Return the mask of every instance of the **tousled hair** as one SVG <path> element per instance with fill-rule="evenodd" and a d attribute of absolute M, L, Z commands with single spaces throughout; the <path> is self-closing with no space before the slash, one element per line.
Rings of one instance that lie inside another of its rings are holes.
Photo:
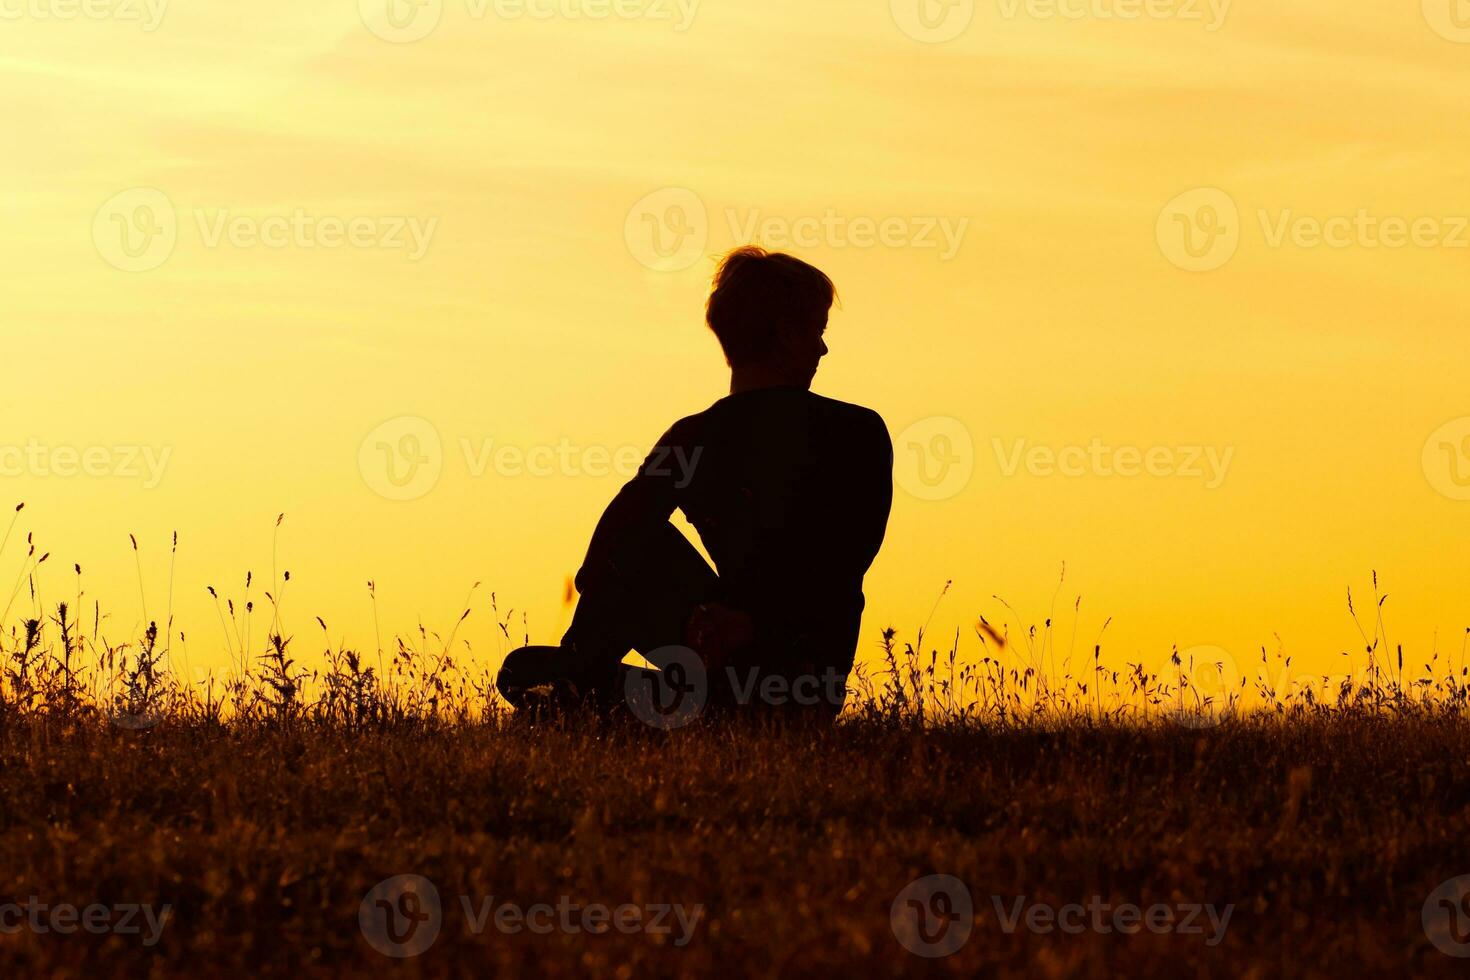
<path fill-rule="evenodd" d="M 730 367 L 762 362 L 776 350 L 780 335 L 786 331 L 817 328 L 824 324 L 837 295 L 832 279 L 816 268 L 788 254 L 769 252 L 755 245 L 735 249 L 724 257 L 715 275 L 707 307 L 707 323 L 721 344 Z"/>

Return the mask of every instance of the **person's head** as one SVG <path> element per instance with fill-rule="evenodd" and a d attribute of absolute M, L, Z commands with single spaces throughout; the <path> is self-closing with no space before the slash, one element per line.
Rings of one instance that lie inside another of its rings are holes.
<path fill-rule="evenodd" d="M 723 259 L 716 274 L 707 307 L 707 323 L 720 342 L 732 371 L 765 378 L 771 383 L 809 387 L 821 357 L 829 352 L 822 338 L 837 291 L 829 277 L 816 268 L 789 255 L 769 252 L 753 245 L 734 250 Z"/>

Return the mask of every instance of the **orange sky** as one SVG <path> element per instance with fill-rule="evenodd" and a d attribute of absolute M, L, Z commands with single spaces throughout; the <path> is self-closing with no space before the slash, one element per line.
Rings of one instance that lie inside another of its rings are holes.
<path fill-rule="evenodd" d="M 894 430 L 900 487 L 886 547 L 868 579 L 867 640 L 889 623 L 910 635 L 954 580 L 930 627 L 936 635 L 1007 617 L 999 594 L 1031 622 L 1045 618 L 1065 561 L 1058 627 L 1070 636 L 1072 599 L 1081 593 L 1080 650 L 1108 618 L 1107 657 L 1158 664 L 1174 646 L 1218 645 L 1248 667 L 1275 635 L 1306 669 L 1337 669 L 1339 651 L 1360 647 L 1344 601 L 1382 576 L 1391 642 L 1457 651 L 1470 613 L 1470 413 L 1464 341 L 1470 202 L 1462 96 L 1470 69 L 1470 12 L 1438 0 L 1396 5 L 1082 2 L 592 2 L 258 3 L 250 6 L 109 0 L 82 15 L 56 0 L 0 1 L 0 69 L 5 79 L 4 329 L 0 493 L 28 505 L 20 523 L 52 557 L 38 577 L 47 604 L 75 593 L 74 561 L 119 642 L 144 618 L 128 533 L 139 536 L 149 617 L 168 605 L 168 536 L 180 532 L 174 608 L 194 667 L 226 662 L 207 584 L 241 598 L 246 569 L 267 582 L 277 513 L 288 625 L 311 646 L 320 614 L 337 642 L 375 644 L 365 581 L 377 581 L 383 632 L 452 628 L 472 583 L 483 582 L 461 635 L 493 665 L 504 650 L 487 603 L 527 610 L 533 639 L 552 640 L 567 620 L 561 592 L 621 471 L 675 419 L 719 398 L 727 378 L 700 314 L 715 254 L 754 238 L 826 268 L 842 290 L 817 391 L 875 407 Z M 11 541 L 0 574 L 20 574 L 23 548 Z"/>

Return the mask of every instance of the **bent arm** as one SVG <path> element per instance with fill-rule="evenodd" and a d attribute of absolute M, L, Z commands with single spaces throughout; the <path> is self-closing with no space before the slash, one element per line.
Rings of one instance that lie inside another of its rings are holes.
<path fill-rule="evenodd" d="M 648 551 L 646 544 L 661 531 L 678 505 L 680 492 L 688 480 L 672 460 L 690 458 L 679 453 L 685 449 L 680 426 L 676 424 L 660 440 L 628 483 L 624 485 L 605 510 L 592 536 L 587 554 L 576 578 L 577 591 L 584 593 L 602 583 L 641 572 L 640 562 Z"/>

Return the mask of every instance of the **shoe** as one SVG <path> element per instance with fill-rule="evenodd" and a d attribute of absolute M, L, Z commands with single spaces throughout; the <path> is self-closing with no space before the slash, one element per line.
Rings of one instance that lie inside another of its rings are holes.
<path fill-rule="evenodd" d="M 619 682 L 614 690 L 614 681 L 621 681 L 621 675 L 610 672 L 604 680 L 589 669 L 588 658 L 567 647 L 530 646 L 518 649 L 508 655 L 497 677 L 496 688 L 515 709 L 533 708 L 564 713 L 590 707 L 596 714 L 605 714 L 622 698 L 623 688 Z"/>
<path fill-rule="evenodd" d="M 496 686 L 501 695 L 515 708 L 520 709 L 533 699 L 539 702 L 549 697 L 558 697 L 568 693 L 579 694 L 570 680 L 573 671 L 566 651 L 559 647 L 529 646 L 512 651 L 506 658 L 497 676 Z"/>

